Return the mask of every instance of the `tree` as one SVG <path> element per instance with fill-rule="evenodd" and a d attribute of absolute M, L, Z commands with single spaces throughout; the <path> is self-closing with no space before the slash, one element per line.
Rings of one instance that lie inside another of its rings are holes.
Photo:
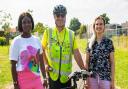
<path fill-rule="evenodd" d="M 34 32 L 38 32 L 39 34 L 40 35 L 41 35 L 45 32 L 43 31 L 47 28 L 42 24 L 44 23 L 38 22 L 35 26 L 34 30 L 32 31 Z"/>
<path fill-rule="evenodd" d="M 33 12 L 33 10 L 29 9 L 28 8 L 27 12 L 32 14 Z"/>
<path fill-rule="evenodd" d="M 110 24 L 110 20 L 106 13 L 101 14 L 103 15 L 99 15 L 102 16 L 105 20 L 105 24 Z"/>
<path fill-rule="evenodd" d="M 1 10 L 0 13 L 0 25 L 3 29 L 5 34 L 6 40 L 6 44 L 9 45 L 9 38 L 10 34 L 8 33 L 10 33 L 10 29 L 11 23 L 12 18 L 10 13 L 7 13 Z"/>
<path fill-rule="evenodd" d="M 10 13 L 7 13 L 1 10 L 0 13 L 0 23 L 1 27 L 5 30 L 3 31 L 9 32 L 11 24 L 11 22 L 12 18 Z"/>
<path fill-rule="evenodd" d="M 78 31 L 79 37 L 82 38 L 84 33 L 85 35 L 87 31 L 86 25 L 82 24 L 84 25 L 81 25 L 79 30 Z"/>
<path fill-rule="evenodd" d="M 11 23 L 7 22 L 3 24 L 2 27 L 3 28 L 5 32 L 9 32 L 10 28 L 10 24 Z"/>
<path fill-rule="evenodd" d="M 79 29 L 81 24 L 77 18 L 73 18 L 73 20 L 72 18 L 70 22 L 69 29 L 70 29 L 74 31 L 78 30 Z"/>

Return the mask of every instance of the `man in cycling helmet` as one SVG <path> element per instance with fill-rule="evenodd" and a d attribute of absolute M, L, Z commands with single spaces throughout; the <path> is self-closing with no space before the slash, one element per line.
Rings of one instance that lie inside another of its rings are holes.
<path fill-rule="evenodd" d="M 84 64 L 81 57 L 80 53 L 78 49 L 75 37 L 74 32 L 69 29 L 65 27 L 66 18 L 67 10 L 65 6 L 61 5 L 56 5 L 53 10 L 53 14 L 56 26 L 54 28 L 45 30 L 42 40 L 42 45 L 44 49 L 44 53 L 43 51 L 45 61 L 46 71 L 47 71 L 49 76 L 48 81 L 49 79 L 49 85 L 50 89 L 59 89 L 69 87 L 71 86 L 71 80 L 67 78 L 72 71 L 72 53 L 74 56 L 74 58 L 81 69 L 85 69 Z"/>

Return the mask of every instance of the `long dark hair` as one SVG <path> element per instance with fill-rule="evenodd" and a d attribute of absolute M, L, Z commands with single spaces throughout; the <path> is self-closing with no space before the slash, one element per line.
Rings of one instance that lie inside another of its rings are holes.
<path fill-rule="evenodd" d="M 22 25 L 22 21 L 25 16 L 29 17 L 31 19 L 32 25 L 32 31 L 34 28 L 34 22 L 33 18 L 30 13 L 26 12 L 22 12 L 24 13 L 20 14 L 18 21 L 18 28 L 19 32 L 22 32 L 23 30 Z"/>

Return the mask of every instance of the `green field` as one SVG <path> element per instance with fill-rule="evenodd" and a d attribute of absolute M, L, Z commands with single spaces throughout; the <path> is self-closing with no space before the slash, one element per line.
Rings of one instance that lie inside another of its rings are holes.
<path fill-rule="evenodd" d="M 116 71 L 115 75 L 116 85 L 118 86 L 122 89 L 128 89 L 128 48 L 120 48 L 117 46 L 115 46 L 115 61 Z M 8 84 L 12 81 L 11 77 L 12 78 L 11 76 L 10 69 L 10 62 L 8 58 L 8 46 L 0 46 L 0 89 L 4 89 L 3 87 L 7 84 Z M 87 40 L 83 39 L 78 39 L 77 37 L 78 48 L 79 46 L 80 50 L 82 53 L 85 52 L 86 44 L 87 44 Z"/>
<path fill-rule="evenodd" d="M 116 75 L 115 73 L 116 77 L 116 84 L 122 88 L 120 89 L 128 89 L 128 48 L 124 49 L 118 49 L 118 47 L 115 51 L 115 60 L 116 66 L 115 64 L 116 68 L 115 66 L 116 70 Z"/>
<path fill-rule="evenodd" d="M 10 67 L 10 63 L 8 55 L 8 48 L 9 50 L 8 46 L 0 46 L 0 89 L 2 89 L 2 87 L 3 87 L 7 84 L 11 82 L 11 76 Z"/>

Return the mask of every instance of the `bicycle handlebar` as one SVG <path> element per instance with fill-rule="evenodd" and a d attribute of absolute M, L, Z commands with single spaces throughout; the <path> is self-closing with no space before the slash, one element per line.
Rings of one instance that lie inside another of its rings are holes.
<path fill-rule="evenodd" d="M 90 72 L 89 72 L 85 70 L 79 70 L 81 71 L 76 71 L 72 73 L 68 76 L 70 80 L 72 78 L 78 80 L 82 78 L 84 80 L 86 80 L 88 76 L 92 75 L 94 73 Z"/>

